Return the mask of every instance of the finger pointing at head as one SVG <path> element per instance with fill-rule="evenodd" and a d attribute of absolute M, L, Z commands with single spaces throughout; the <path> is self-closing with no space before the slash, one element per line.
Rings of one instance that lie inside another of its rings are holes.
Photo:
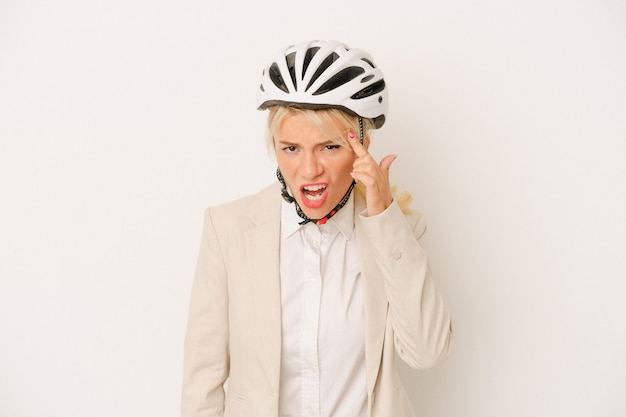
<path fill-rule="evenodd" d="M 367 155 L 367 150 L 364 145 L 360 143 L 357 139 L 355 133 L 349 130 L 348 137 L 349 138 L 348 142 L 357 156 L 357 157 L 361 157 Z"/>

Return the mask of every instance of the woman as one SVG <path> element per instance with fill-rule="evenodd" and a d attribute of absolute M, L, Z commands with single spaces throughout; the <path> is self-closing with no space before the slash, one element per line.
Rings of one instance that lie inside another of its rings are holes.
<path fill-rule="evenodd" d="M 207 209 L 197 269 L 193 285 L 185 347 L 182 417 L 218 416 L 257 417 L 321 416 L 326 417 L 402 417 L 415 415 L 395 370 L 395 353 L 413 368 L 431 367 L 447 355 L 452 335 L 450 316 L 433 282 L 426 255 L 418 242 L 426 227 L 421 216 L 411 213 L 402 199 L 393 195 L 389 182 L 389 168 L 395 157 L 391 154 L 377 163 L 367 151 L 370 141 L 369 130 L 383 126 L 387 109 L 387 91 L 382 74 L 368 54 L 337 42 L 313 41 L 285 48 L 264 70 L 258 97 L 259 109 L 269 109 L 267 140 L 276 157 L 278 182 L 257 193 L 228 204 Z"/>

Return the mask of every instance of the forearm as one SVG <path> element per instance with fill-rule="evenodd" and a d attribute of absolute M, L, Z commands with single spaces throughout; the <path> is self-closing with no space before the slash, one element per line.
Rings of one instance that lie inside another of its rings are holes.
<path fill-rule="evenodd" d="M 421 368 L 432 366 L 442 360 L 449 350 L 452 335 L 450 315 L 433 280 L 427 256 L 419 241 L 425 230 L 425 223 L 417 221 L 410 225 L 397 204 L 393 203 L 387 210 L 376 216 L 363 218 L 364 229 L 369 238 L 370 245 L 383 276 L 385 292 L 389 305 L 389 314 L 394 333 L 394 343 L 399 356 L 412 367 Z"/>

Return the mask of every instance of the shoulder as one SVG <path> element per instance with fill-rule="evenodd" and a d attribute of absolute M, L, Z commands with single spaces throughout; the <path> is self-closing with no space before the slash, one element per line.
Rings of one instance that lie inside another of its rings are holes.
<path fill-rule="evenodd" d="M 247 222 L 251 222 L 255 223 L 266 218 L 280 215 L 280 184 L 276 182 L 254 194 L 247 195 L 232 201 L 218 205 L 209 207 L 205 209 L 205 219 L 209 218 L 214 225 L 228 225 L 231 227 L 237 224 L 244 224 Z"/>

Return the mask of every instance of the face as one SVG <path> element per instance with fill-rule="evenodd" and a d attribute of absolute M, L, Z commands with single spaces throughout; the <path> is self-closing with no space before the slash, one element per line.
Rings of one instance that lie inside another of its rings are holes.
<path fill-rule="evenodd" d="M 303 116 L 297 113 L 292 113 L 283 120 L 275 136 L 275 149 L 278 164 L 287 185 L 304 213 L 311 219 L 320 219 L 330 212 L 340 201 L 347 191 L 353 180 L 350 174 L 356 156 L 349 145 L 343 146 L 325 136 Z M 348 130 L 342 127 L 339 121 L 334 120 L 339 130 L 348 135 Z"/>

